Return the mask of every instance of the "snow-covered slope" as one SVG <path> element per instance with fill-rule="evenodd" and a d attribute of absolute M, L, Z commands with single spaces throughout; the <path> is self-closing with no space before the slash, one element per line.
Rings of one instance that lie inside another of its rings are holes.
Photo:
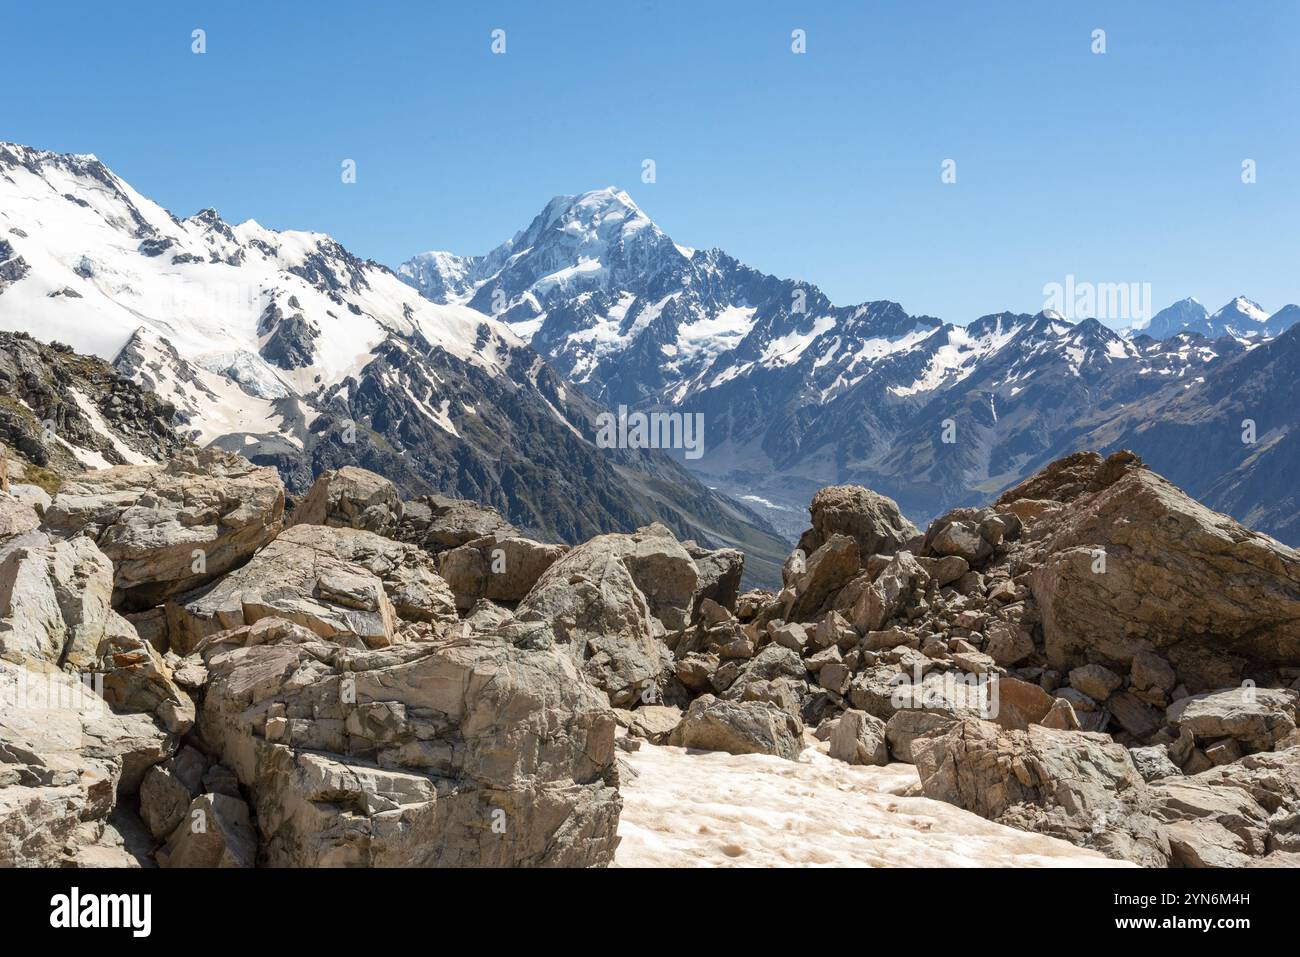
<path fill-rule="evenodd" d="M 565 383 L 505 322 L 460 302 L 434 303 L 378 263 L 360 260 L 324 233 L 272 230 L 252 221 L 229 225 L 211 208 L 181 220 L 134 189 L 92 155 L 67 155 L 0 143 L 0 326 L 103 357 L 175 407 L 177 425 L 191 440 L 214 443 L 279 467 L 292 488 L 300 492 L 320 469 L 355 461 L 395 478 L 410 495 L 434 491 L 474 498 L 499 507 L 517 525 L 546 537 L 576 540 L 661 519 L 685 537 L 747 546 L 779 564 L 783 545 L 751 512 L 721 499 L 657 450 L 597 450 L 593 420 L 601 408 Z M 596 223 L 596 233 L 615 243 L 620 227 Z"/>

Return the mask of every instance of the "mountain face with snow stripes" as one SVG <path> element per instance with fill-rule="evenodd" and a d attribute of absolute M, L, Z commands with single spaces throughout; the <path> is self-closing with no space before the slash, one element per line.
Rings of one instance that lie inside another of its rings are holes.
<path fill-rule="evenodd" d="M 599 405 L 570 384 L 507 323 L 464 303 L 439 304 L 419 294 L 385 266 L 360 259 L 322 233 L 267 229 L 253 221 L 229 225 L 211 208 L 181 220 L 143 196 L 92 155 L 68 155 L 0 143 L 0 327 L 102 357 L 174 409 L 174 425 L 188 439 L 237 451 L 257 463 L 278 465 L 290 488 L 302 492 L 320 470 L 354 462 L 389 476 L 410 496 L 435 492 L 474 499 L 498 507 L 514 524 L 542 538 L 572 541 L 661 520 L 683 537 L 747 548 L 771 578 L 787 547 L 756 514 L 708 489 L 670 457 L 653 450 L 599 450 L 594 443 Z M 457 281 L 446 263 L 449 288 L 465 291 L 474 280 L 472 270 Z"/>
<path fill-rule="evenodd" d="M 835 307 L 814 285 L 765 275 L 717 249 L 695 250 L 674 243 L 624 192 L 611 188 L 555 199 L 518 235 L 482 257 L 429 252 L 402 264 L 397 274 L 434 302 L 467 306 L 500 319 L 588 393 L 604 403 L 704 413 L 708 438 L 704 457 L 687 463 L 709 485 L 753 504 L 789 536 L 806 526 L 804 508 L 812 492 L 827 484 L 854 481 L 890 495 L 919 523 L 952 505 L 980 501 L 1065 452 L 1105 423 L 1140 409 L 1158 407 L 1202 379 L 1207 371 L 1278 337 L 1300 319 L 1300 307 L 1288 306 L 1271 315 L 1243 296 L 1213 314 L 1190 298 L 1157 314 L 1144 328 L 1117 332 L 1092 319 L 1073 323 L 1054 313 L 989 315 L 963 326 L 909 313 L 889 300 Z M 956 441 L 941 441 L 948 422 L 956 428 Z"/>

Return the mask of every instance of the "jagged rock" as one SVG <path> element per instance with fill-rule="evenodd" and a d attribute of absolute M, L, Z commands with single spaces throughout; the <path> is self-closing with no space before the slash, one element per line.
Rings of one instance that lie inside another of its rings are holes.
<path fill-rule="evenodd" d="M 395 485 L 386 478 L 357 466 L 345 466 L 339 469 L 324 472 L 316 479 L 305 498 L 292 515 L 291 525 L 307 524 L 360 529 L 392 537 L 402 519 L 403 506 Z"/>
<path fill-rule="evenodd" d="M 885 729 L 889 751 L 894 760 L 906 763 L 914 763 L 912 752 L 912 745 L 917 739 L 936 731 L 949 727 L 956 720 L 950 713 L 920 709 L 897 710 L 887 721 Z"/>
<path fill-rule="evenodd" d="M 211 581 L 245 562 L 280 531 L 285 493 L 276 469 L 253 466 L 242 457 L 212 449 L 181 454 L 165 465 L 120 466 L 88 473 L 63 485 L 44 515 L 43 528 L 59 537 L 89 536 L 114 563 L 114 604 L 133 610 L 147 608 Z"/>
<path fill-rule="evenodd" d="M 801 721 L 769 701 L 729 701 L 706 694 L 694 700 L 670 738 L 670 744 L 681 747 L 720 751 L 735 754 L 770 754 L 794 761 L 803 749 Z"/>
<path fill-rule="evenodd" d="M 1131 675 L 1133 686 L 1139 689 L 1158 689 L 1168 694 L 1177 684 L 1177 677 L 1175 672 L 1163 658 L 1146 651 L 1138 651 L 1133 657 L 1131 664 Z"/>
<path fill-rule="evenodd" d="M 521 621 L 547 621 L 590 678 L 609 695 L 612 705 L 625 708 L 640 697 L 670 665 L 670 655 L 662 639 L 669 633 L 684 629 L 689 623 L 699 576 L 692 558 L 662 525 L 653 525 L 632 534 L 601 535 L 575 548 L 547 569 L 515 611 Z"/>
<path fill-rule="evenodd" d="M 1055 699 L 1040 687 L 1012 677 L 1003 676 L 996 679 L 998 709 L 993 718 L 999 726 L 1009 730 L 1026 730 L 1030 724 L 1041 724 L 1051 710 Z"/>
<path fill-rule="evenodd" d="M 698 575 L 696 606 L 697 610 L 705 600 L 711 600 L 721 607 L 734 612 L 736 608 L 740 585 L 743 574 L 745 557 L 743 552 L 733 548 L 707 549 L 690 540 L 682 544 L 695 563 Z"/>
<path fill-rule="evenodd" d="M 919 532 L 905 517 L 894 500 L 859 486 L 826 486 L 815 494 L 809 509 L 813 535 L 808 541 L 809 554 L 837 534 L 847 535 L 855 540 L 861 556 L 876 554 L 894 554 Z"/>
<path fill-rule="evenodd" d="M 1062 730 L 1081 730 L 1081 724 L 1069 700 L 1063 697 L 1055 697 L 1049 711 L 1039 722 L 1042 726 Z"/>
<path fill-rule="evenodd" d="M 1033 724 L 1025 731 L 1008 731 L 988 721 L 966 720 L 954 724 L 947 732 L 914 740 L 912 750 L 925 796 L 951 803 L 998 822 L 1044 833 L 1145 865 L 1164 866 L 1170 859 L 1168 838 L 1149 810 L 1149 789 L 1124 748 L 1102 735 L 1051 729 Z"/>
<path fill-rule="evenodd" d="M 884 765 L 888 763 L 889 751 L 886 741 L 886 723 L 879 718 L 859 710 L 849 709 L 842 714 L 830 736 L 829 754 L 833 758 L 855 765 Z"/>
<path fill-rule="evenodd" d="M 1238 867 L 1259 862 L 1265 863 L 1285 847 L 1295 849 L 1300 817 L 1300 746 L 1285 750 L 1246 756 L 1239 763 L 1207 770 L 1190 777 L 1166 777 L 1151 785 L 1156 814 L 1166 825 L 1173 865 L 1189 867 Z"/>
<path fill-rule="evenodd" d="M 1112 718 L 1125 732 L 1140 740 L 1145 740 L 1165 723 L 1158 712 L 1129 691 L 1119 691 L 1111 696 L 1106 703 Z"/>
<path fill-rule="evenodd" d="M 524 598 L 544 572 L 566 552 L 566 546 L 544 544 L 523 538 L 493 534 L 440 553 L 438 557 L 438 570 L 455 595 L 457 607 L 468 610 L 479 600 L 484 598 L 497 602 L 515 603 Z"/>
<path fill-rule="evenodd" d="M 157 851 L 156 858 L 160 866 L 166 868 L 251 868 L 256 861 L 257 841 L 251 826 L 248 806 L 242 799 L 224 794 L 203 794 L 193 799 L 165 846 Z"/>
<path fill-rule="evenodd" d="M 508 636 L 466 639 L 444 644 L 410 643 L 377 650 L 357 650 L 323 640 L 296 641 L 288 634 L 274 642 L 242 647 L 235 636 L 215 637 L 203 650 L 211 676 L 201 713 L 200 726 L 206 747 L 234 772 L 252 800 L 261 839 L 260 863 L 270 866 L 588 866 L 609 864 L 615 845 L 620 799 L 615 786 L 614 717 L 603 697 L 582 679 L 571 658 L 552 649 L 531 650 L 513 645 Z"/>
<path fill-rule="evenodd" d="M 1019 664 L 1032 655 L 1035 650 L 1035 645 L 1030 635 L 1002 621 L 992 621 L 987 624 L 984 631 L 985 639 L 984 650 L 998 666 L 1011 667 Z"/>
<path fill-rule="evenodd" d="M 52 668 L 37 672 L 0 659 L 0 783 L 0 867 L 58 865 L 100 839 L 118 798 L 136 793 L 148 768 L 166 759 L 175 750 L 175 740 L 147 714 L 115 715 L 92 687 Z"/>
<path fill-rule="evenodd" d="M 1088 664 L 1071 670 L 1069 674 L 1070 686 L 1095 700 L 1105 702 L 1123 683 L 1123 679 L 1108 668 L 1097 664 Z"/>
<path fill-rule="evenodd" d="M 643 738 L 657 744 L 666 742 L 669 736 L 682 719 L 682 710 L 674 706 L 656 705 L 643 705 L 631 711 L 615 710 L 615 716 L 619 724 L 627 729 L 630 735 Z"/>
<path fill-rule="evenodd" d="M 1166 777 L 1181 776 L 1182 772 L 1170 759 L 1167 748 L 1163 745 L 1154 745 L 1150 746 L 1130 748 L 1129 753 L 1134 764 L 1144 780 L 1149 783 Z"/>
<path fill-rule="evenodd" d="M 896 554 L 858 601 L 853 610 L 853 622 L 858 631 L 863 634 L 881 629 L 889 620 L 897 614 L 910 597 L 913 589 L 917 584 L 926 580 L 926 574 L 909 551 L 903 550 Z"/>
<path fill-rule="evenodd" d="M 55 542 L 43 533 L 33 532 L 0 543 L 0 652 L 13 661 L 72 668 L 100 675 L 104 697 L 117 711 L 156 713 L 172 733 L 183 734 L 193 725 L 194 707 L 188 695 L 176 685 L 159 655 L 110 604 L 113 587 L 113 566 L 87 537 Z"/>
<path fill-rule="evenodd" d="M 0 540 L 34 531 L 40 526 L 40 517 L 34 508 L 6 492 L 0 494 Z"/>
<path fill-rule="evenodd" d="M 792 621 L 815 617 L 827 603 L 830 598 L 856 576 L 859 570 L 859 548 L 854 539 L 845 535 L 833 534 L 808 557 L 803 571 L 794 578 L 793 585 L 796 596 L 785 616 Z"/>
<path fill-rule="evenodd" d="M 401 541 L 416 544 L 434 554 L 492 534 L 519 536 L 519 531 L 502 517 L 496 509 L 468 501 L 434 495 L 419 500 L 403 502 L 402 517 L 396 537 Z"/>
<path fill-rule="evenodd" d="M 1198 742 L 1227 738 L 1235 739 L 1254 751 L 1269 751 L 1296 730 L 1296 706 L 1300 696 L 1291 690 L 1237 688 L 1191 696 L 1175 702 L 1167 709 L 1166 718 L 1172 726 L 1189 731 Z"/>
<path fill-rule="evenodd" d="M 374 648 L 395 642 L 401 622 L 426 622 L 445 625 L 456 620 L 455 597 L 433 568 L 433 559 L 419 549 L 362 530 L 299 524 L 283 532 L 247 564 L 195 598 L 169 603 L 167 610 L 170 646 L 182 656 L 191 653 L 203 637 L 271 617 L 290 619 L 324 638 L 354 637 Z"/>
<path fill-rule="evenodd" d="M 1300 553 L 1264 535 L 1252 532 L 1226 516 L 1212 512 L 1145 467 L 1130 453 L 1118 453 L 1103 462 L 1096 456 L 1072 462 L 1070 482 L 1044 475 L 1027 483 L 1039 496 L 1060 495 L 1065 506 L 1041 535 L 1041 560 L 1031 569 L 1028 580 L 1041 612 L 1048 662 L 1062 671 L 1093 659 L 1128 663 L 1138 651 L 1152 651 L 1167 659 L 1191 692 L 1235 685 L 1256 671 L 1300 661 Z M 1013 490 L 1002 497 L 1006 502 L 1023 493 Z"/>
<path fill-rule="evenodd" d="M 968 509 L 955 509 L 931 523 L 926 533 L 923 548 L 924 553 L 939 556 L 959 556 L 971 565 L 980 564 L 992 554 L 996 542 L 991 538 L 1001 539 L 1000 529 L 995 536 L 984 523 L 991 513 L 986 510 Z"/>

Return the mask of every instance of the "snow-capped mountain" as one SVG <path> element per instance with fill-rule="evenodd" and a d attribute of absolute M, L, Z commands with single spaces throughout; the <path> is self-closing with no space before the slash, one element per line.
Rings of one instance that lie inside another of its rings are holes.
<path fill-rule="evenodd" d="M 410 494 L 441 492 L 495 504 L 516 524 L 541 536 L 569 540 L 661 519 L 683 536 L 744 546 L 763 560 L 779 562 L 785 546 L 748 510 L 713 493 L 665 455 L 651 450 L 596 449 L 594 420 L 601 408 L 567 382 L 505 323 L 468 305 L 432 303 L 382 265 L 357 258 L 325 234 L 227 223 L 211 208 L 181 220 L 140 194 L 92 155 L 66 155 L 0 143 L 0 326 L 105 358 L 174 407 L 177 425 L 191 440 L 219 445 L 279 466 L 291 488 L 302 491 L 320 469 L 355 462 L 392 477 Z"/>
<path fill-rule="evenodd" d="M 909 313 L 889 300 L 836 307 L 813 285 L 762 274 L 718 249 L 693 250 L 675 243 L 623 192 L 610 188 L 552 200 L 524 231 L 485 256 L 463 258 L 447 253 L 423 254 L 403 265 L 398 274 L 435 302 L 466 305 L 497 316 L 588 392 L 606 402 L 703 412 L 710 438 L 704 457 L 687 464 L 710 485 L 753 504 L 789 536 L 806 524 L 803 509 L 813 490 L 834 482 L 860 482 L 892 496 L 919 522 L 954 504 L 982 500 L 1063 453 L 1101 423 L 1195 383 L 1207 368 L 1276 336 L 1300 316 L 1300 308 L 1289 305 L 1271 317 L 1242 297 L 1212 315 L 1195 299 L 1186 299 L 1157 314 L 1145 328 L 1117 332 L 1092 319 L 1074 323 L 1054 313 L 990 315 L 963 326 Z M 944 442 L 944 423 L 954 426 L 955 440 Z"/>

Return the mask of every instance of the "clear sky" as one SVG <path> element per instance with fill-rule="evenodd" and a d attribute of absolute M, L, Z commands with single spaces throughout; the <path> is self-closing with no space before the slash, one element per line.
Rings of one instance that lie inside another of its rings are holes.
<path fill-rule="evenodd" d="M 1213 309 L 1241 293 L 1272 310 L 1300 298 L 1300 2 L 1223 2 L 759 2 L 644 0 L 521 2 L 103 2 L 11 3 L 0 6 L 0 57 L 7 83 L 0 109 L 0 138 L 61 151 L 93 152 L 145 194 L 182 216 L 212 205 L 228 220 L 329 232 L 356 253 L 394 266 L 420 250 L 482 253 L 525 226 L 552 195 L 620 185 L 681 245 L 718 246 L 764 271 L 817 283 L 837 304 L 884 298 L 958 323 L 997 310 L 1038 311 L 1049 282 L 1150 282 L 1155 308 L 1191 294 Z M 791 53 L 791 30 L 806 30 L 807 53 Z M 356 160 L 357 183 L 340 183 L 340 163 Z M 1257 161 L 1257 183 L 1241 183 L 1242 160 Z M 490 32 L 506 30 L 506 54 L 492 54 Z M 195 28 L 207 30 L 207 53 L 190 52 Z M 943 160 L 956 160 L 956 184 L 939 181 Z M 657 183 L 640 182 L 646 158 L 656 160 Z M 1106 30 L 1106 53 L 1090 52 L 1096 28 Z"/>

